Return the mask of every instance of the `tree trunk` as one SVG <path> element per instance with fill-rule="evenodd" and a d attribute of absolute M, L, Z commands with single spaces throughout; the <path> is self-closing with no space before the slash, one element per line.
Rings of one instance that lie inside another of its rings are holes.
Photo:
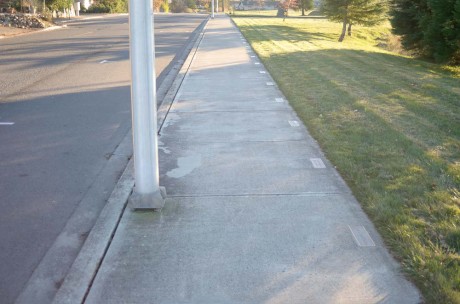
<path fill-rule="evenodd" d="M 353 24 L 349 23 L 348 30 L 348 36 L 352 36 L 352 25 Z"/>
<path fill-rule="evenodd" d="M 277 16 L 278 17 L 283 17 L 284 19 L 284 9 L 282 7 L 278 7 Z"/>
<path fill-rule="evenodd" d="M 343 21 L 343 23 L 342 32 L 340 37 L 338 41 L 341 42 L 344 40 L 346 32 L 347 26 L 347 17 L 345 17 Z"/>
<path fill-rule="evenodd" d="M 303 16 L 305 16 L 305 0 L 300 0 L 302 15 Z"/>

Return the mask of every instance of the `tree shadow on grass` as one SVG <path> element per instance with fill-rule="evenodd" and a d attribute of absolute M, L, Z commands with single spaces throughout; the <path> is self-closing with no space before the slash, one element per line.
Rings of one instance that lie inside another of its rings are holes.
<path fill-rule="evenodd" d="M 329 34 L 323 32 L 317 31 L 300 31 L 297 27 L 288 25 L 275 25 L 273 24 L 269 26 L 247 25 L 249 26 L 239 25 L 243 32 L 247 31 L 248 35 L 251 35 L 251 41 L 255 42 L 270 41 L 282 41 L 286 40 L 291 41 L 328 40 L 333 41 L 337 40 L 338 34 L 333 33 Z M 273 35 L 274 32 L 277 35 Z"/>

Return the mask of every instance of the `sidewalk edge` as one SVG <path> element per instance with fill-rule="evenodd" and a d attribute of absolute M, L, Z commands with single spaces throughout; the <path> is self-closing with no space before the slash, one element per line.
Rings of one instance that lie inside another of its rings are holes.
<path fill-rule="evenodd" d="M 208 24 L 209 16 L 205 21 L 205 23 L 200 32 L 197 36 L 197 38 L 187 57 L 183 63 L 176 77 L 158 109 L 158 114 L 157 125 L 158 133 L 160 133 L 162 127 L 168 113 L 172 105 L 176 98 L 179 94 L 180 88 L 195 57 L 195 55 L 202 40 Z"/>
<path fill-rule="evenodd" d="M 133 172 L 133 162 L 131 160 L 117 184 L 109 199 L 107 204 L 102 211 L 66 277 L 61 287 L 55 296 L 53 303 L 82 303 L 91 284 L 103 259 L 125 209 L 127 200 L 131 192 L 134 185 Z"/>
<path fill-rule="evenodd" d="M 103 261 L 104 257 L 110 246 L 113 236 L 115 235 L 118 224 L 121 219 L 126 208 L 128 198 L 132 191 L 134 185 L 133 170 L 133 160 L 131 159 L 110 197 L 107 204 L 102 211 L 88 237 L 53 300 L 55 304 L 66 303 L 83 303 L 91 288 L 92 283 L 96 277 L 99 268 Z M 159 130 L 164 121 L 185 77 L 203 37 L 209 18 L 205 22 L 205 23 L 196 39 L 190 52 L 175 79 L 166 94 L 158 110 L 157 123 Z"/>

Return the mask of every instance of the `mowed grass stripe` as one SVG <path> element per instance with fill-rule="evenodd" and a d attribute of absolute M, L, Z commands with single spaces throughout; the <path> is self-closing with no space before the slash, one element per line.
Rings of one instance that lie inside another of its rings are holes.
<path fill-rule="evenodd" d="M 235 21 L 251 44 L 295 110 L 349 185 L 405 270 L 422 291 L 428 303 L 460 303 L 460 88 L 459 69 L 442 67 L 391 53 L 376 47 L 376 39 L 389 33 L 389 27 L 362 28 L 354 26 L 354 37 L 347 37 L 343 44 L 336 43 L 341 26 L 323 20 L 303 19 L 259 18 L 235 17 Z"/>

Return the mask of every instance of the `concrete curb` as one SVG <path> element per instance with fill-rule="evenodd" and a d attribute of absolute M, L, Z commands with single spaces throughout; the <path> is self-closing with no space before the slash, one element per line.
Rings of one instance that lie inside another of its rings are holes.
<path fill-rule="evenodd" d="M 61 286 L 54 298 L 53 303 L 83 303 L 97 274 L 99 268 L 110 246 L 114 234 L 126 208 L 128 198 L 132 191 L 134 185 L 133 170 L 133 160 L 131 159 L 110 197 L 107 204 L 101 212 L 101 213 Z M 177 94 L 191 64 L 205 31 L 208 19 L 207 19 L 190 52 L 171 86 L 161 104 L 158 111 L 158 125 L 160 129 Z M 170 73 L 176 73 L 173 68 Z M 162 83 L 169 83 L 166 80 Z"/>
<path fill-rule="evenodd" d="M 61 287 L 55 296 L 53 303 L 82 303 L 88 291 L 109 246 L 112 238 L 126 206 L 126 202 L 131 192 L 134 185 L 132 160 L 130 161 L 122 176 L 116 186 L 109 199 L 107 204 L 102 211 L 66 277 Z"/>
<path fill-rule="evenodd" d="M 131 135 L 128 131 L 123 139 L 115 150 L 110 158 L 95 178 L 94 182 L 81 200 L 68 220 L 66 224 L 33 272 L 23 289 L 15 301 L 16 304 L 29 303 L 49 303 L 52 299 L 60 284 L 67 274 L 76 257 L 79 253 L 84 243 L 84 235 L 92 230 L 105 204 L 105 197 L 100 196 L 101 191 L 108 191 L 112 192 L 114 183 L 118 180 L 121 174 L 126 168 L 132 153 Z M 112 179 L 111 185 L 105 184 Z"/>
<path fill-rule="evenodd" d="M 0 35 L 0 39 L 6 39 L 20 36 L 31 35 L 43 32 L 51 31 L 67 27 L 67 25 L 62 25 L 64 26 L 55 25 L 57 26 L 52 26 L 47 28 L 35 30 L 19 33 L 9 35 L 1 36 Z"/>

